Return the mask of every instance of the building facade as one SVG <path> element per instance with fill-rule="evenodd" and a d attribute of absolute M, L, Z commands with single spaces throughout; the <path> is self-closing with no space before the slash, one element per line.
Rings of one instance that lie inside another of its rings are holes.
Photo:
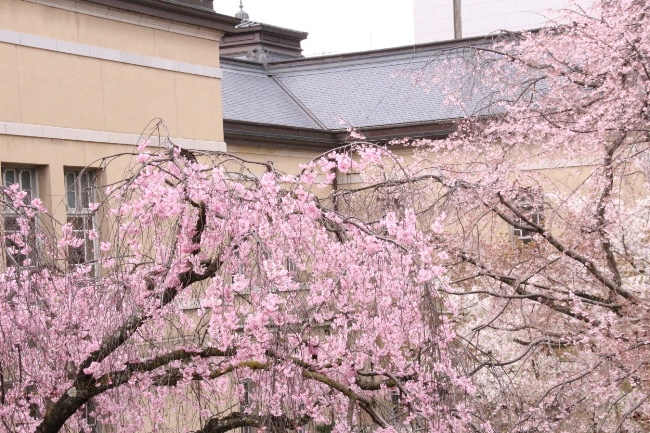
<path fill-rule="evenodd" d="M 78 179 L 82 167 L 97 165 L 102 157 L 122 152 L 131 152 L 146 126 L 154 119 L 164 119 L 165 128 L 177 144 L 193 149 L 225 150 L 221 110 L 221 71 L 219 61 L 219 40 L 226 31 L 232 30 L 239 20 L 214 13 L 209 6 L 194 3 L 185 5 L 167 1 L 3 0 L 0 4 L 0 158 L 4 184 L 18 183 L 34 197 L 39 197 L 60 222 L 84 211 L 84 205 L 71 189 Z M 104 183 L 117 179 L 123 172 L 102 172 Z"/>

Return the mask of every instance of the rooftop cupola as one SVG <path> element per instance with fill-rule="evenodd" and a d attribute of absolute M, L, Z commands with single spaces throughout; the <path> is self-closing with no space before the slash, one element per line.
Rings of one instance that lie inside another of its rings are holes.
<path fill-rule="evenodd" d="M 243 20 L 249 20 L 249 15 L 243 9 L 243 7 L 242 0 L 240 0 L 240 4 L 239 6 L 240 10 L 235 14 L 235 17 L 240 19 Z"/>

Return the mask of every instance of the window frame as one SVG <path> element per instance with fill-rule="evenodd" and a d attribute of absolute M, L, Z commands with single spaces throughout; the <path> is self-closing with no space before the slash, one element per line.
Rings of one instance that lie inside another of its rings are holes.
<path fill-rule="evenodd" d="M 542 226 L 544 222 L 544 214 L 543 193 L 539 190 L 535 190 L 532 188 L 522 188 L 513 201 L 518 211 L 525 214 L 526 218 L 535 225 Z M 510 229 L 510 233 L 513 240 L 518 241 L 524 245 L 527 245 L 534 241 L 535 231 L 517 227 L 509 223 Z M 512 218 L 513 222 L 523 225 L 528 225 L 519 217 L 513 213 Z"/>
<path fill-rule="evenodd" d="M 19 191 L 25 191 L 23 183 L 23 173 L 28 173 L 29 177 L 29 193 L 24 200 L 26 204 L 31 203 L 32 200 L 39 197 L 38 178 L 37 166 L 24 165 L 2 164 L 0 172 L 2 179 L 2 186 L 7 187 L 17 184 L 19 185 Z M 7 243 L 12 241 L 6 237 L 9 233 L 18 233 L 18 230 L 12 229 L 8 229 L 8 220 L 15 220 L 15 225 L 19 224 L 17 220 L 22 215 L 11 207 L 5 207 L 2 212 L 3 220 L 4 245 L 5 263 L 5 267 L 16 266 L 25 266 L 24 261 L 28 259 L 33 259 L 36 251 L 36 236 L 37 222 L 36 218 L 32 218 L 31 223 L 31 240 L 33 247 L 29 255 L 18 254 L 14 255 L 9 252 Z M 7 173 L 11 171 L 15 172 L 14 182 L 10 183 L 7 179 Z"/>
<path fill-rule="evenodd" d="M 239 409 L 242 414 L 251 408 L 252 404 L 250 397 L 253 388 L 251 379 L 243 379 L 238 382 L 243 388 L 243 392 L 239 402 Z M 241 426 L 241 433 L 254 433 L 254 427 L 250 426 Z"/>
<path fill-rule="evenodd" d="M 67 256 L 68 263 L 72 266 L 79 266 L 89 264 L 95 265 L 99 254 L 99 244 L 97 239 L 90 239 L 90 231 L 98 232 L 98 227 L 95 212 L 90 208 L 90 204 L 94 202 L 97 191 L 95 185 L 99 171 L 85 168 L 81 169 L 69 167 L 64 167 L 64 183 L 65 191 L 64 202 L 66 210 L 66 223 L 71 223 L 73 227 L 72 232 L 74 236 L 84 239 L 84 244 L 79 247 L 68 247 Z M 82 253 L 76 253 L 73 260 L 73 252 L 81 249 Z M 77 220 L 81 220 L 81 225 L 74 226 Z M 75 258 L 81 256 L 81 261 Z M 75 202 L 71 205 L 71 199 Z"/>
<path fill-rule="evenodd" d="M 97 403 L 95 399 L 91 397 L 83 407 L 83 413 L 84 419 L 88 426 L 91 430 L 90 433 L 103 433 L 103 427 L 101 423 L 97 418 L 96 414 L 97 408 Z"/>

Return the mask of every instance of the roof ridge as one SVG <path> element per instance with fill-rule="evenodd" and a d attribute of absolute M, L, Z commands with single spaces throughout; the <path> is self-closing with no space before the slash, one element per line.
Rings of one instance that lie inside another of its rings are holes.
<path fill-rule="evenodd" d="M 276 71 L 270 71 L 274 74 L 280 76 L 288 76 L 286 77 L 301 75 L 301 76 L 308 75 L 333 74 L 342 71 L 367 70 L 385 68 L 391 66 L 403 66 L 416 65 L 424 63 L 431 58 L 429 57 L 419 57 L 417 58 L 406 59 L 398 61 L 382 62 L 364 63 L 341 65 L 333 65 L 329 67 L 321 68 L 305 68 L 292 70 L 292 69 L 286 69 L 275 72 Z"/>
<path fill-rule="evenodd" d="M 319 63 L 317 64 L 343 62 L 361 59 L 369 60 L 374 58 L 401 57 L 416 54 L 422 54 L 460 50 L 472 47 L 490 45 L 501 35 L 483 35 L 463 38 L 431 42 L 427 43 L 411 44 L 395 47 L 390 47 L 378 49 L 328 54 L 329 55 L 311 56 L 295 59 L 280 60 L 269 63 L 277 67 L 294 66 L 291 64 Z"/>
<path fill-rule="evenodd" d="M 326 130 L 331 130 L 325 124 L 321 122 L 319 118 L 313 113 L 292 93 L 276 76 L 269 74 L 269 76 L 299 107 L 300 109 L 304 111 L 306 115 L 312 119 L 321 129 Z"/>

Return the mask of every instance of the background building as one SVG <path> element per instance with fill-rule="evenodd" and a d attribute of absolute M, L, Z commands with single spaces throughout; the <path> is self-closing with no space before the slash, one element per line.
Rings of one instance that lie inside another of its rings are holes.
<path fill-rule="evenodd" d="M 487 35 L 502 30 L 517 31 L 544 27 L 560 10 L 571 6 L 574 2 L 570 0 L 413 0 L 415 44 L 454 39 L 454 3 L 460 4 L 460 19 L 462 30 L 462 37 L 473 37 Z M 577 4 L 582 7 L 586 7 L 592 2 L 588 0 L 577 0 Z"/>
<path fill-rule="evenodd" d="M 347 128 L 358 128 L 370 141 L 385 142 L 398 138 L 445 138 L 453 129 L 453 120 L 463 116 L 463 111 L 445 103 L 444 85 L 430 84 L 425 72 L 438 63 L 431 60 L 446 51 L 481 42 L 480 38 L 319 57 L 302 58 L 300 49 L 284 50 L 285 56 L 292 55 L 293 59 L 273 61 L 276 42 L 268 36 L 288 30 L 266 25 L 247 25 L 230 35 L 226 35 L 222 43 L 221 66 L 223 70 L 223 113 L 224 135 L 229 152 L 250 160 L 273 161 L 281 171 L 295 172 L 300 164 L 332 149 L 350 142 Z M 269 53 L 262 59 L 253 60 L 257 53 Z M 293 41 L 305 36 L 296 32 Z"/>

